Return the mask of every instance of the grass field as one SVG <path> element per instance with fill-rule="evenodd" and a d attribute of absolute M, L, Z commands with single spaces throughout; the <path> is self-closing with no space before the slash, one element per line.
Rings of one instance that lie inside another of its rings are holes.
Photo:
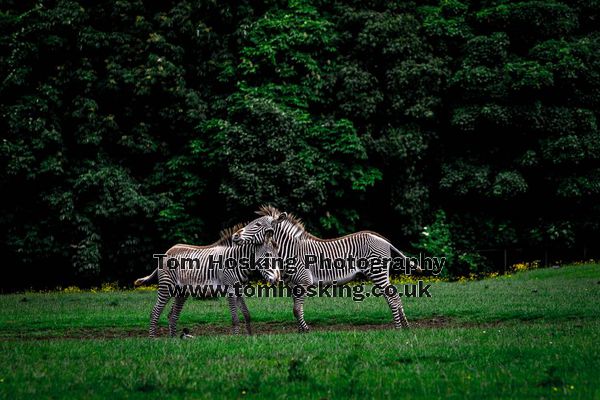
<path fill-rule="evenodd" d="M 290 299 L 247 299 L 257 336 L 231 336 L 229 314 L 225 300 L 189 300 L 179 323 L 199 336 L 190 340 L 145 338 L 149 312 L 155 301 L 155 292 L 121 291 L 106 293 L 29 293 L 0 296 L 0 398 L 222 398 L 291 397 L 324 398 L 518 398 L 600 398 L 600 264 L 521 272 L 511 276 L 464 283 L 432 283 L 431 298 L 404 299 L 405 311 L 414 328 L 407 330 L 392 330 L 390 313 L 384 298 L 369 298 L 359 304 L 347 298 L 310 298 L 306 304 L 306 319 L 314 331 L 303 335 L 295 333 Z"/>

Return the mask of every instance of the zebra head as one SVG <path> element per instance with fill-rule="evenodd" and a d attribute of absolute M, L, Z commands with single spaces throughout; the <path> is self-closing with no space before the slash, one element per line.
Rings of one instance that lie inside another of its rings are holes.
<path fill-rule="evenodd" d="M 275 232 L 276 226 L 287 218 L 287 213 L 283 212 L 276 217 L 270 216 L 262 216 L 252 221 L 232 235 L 233 242 L 239 244 L 262 244 L 266 243 L 268 238 L 272 238 Z"/>

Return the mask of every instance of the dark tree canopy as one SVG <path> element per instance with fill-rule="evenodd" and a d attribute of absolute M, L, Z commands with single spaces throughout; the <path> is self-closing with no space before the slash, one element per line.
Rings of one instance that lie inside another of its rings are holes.
<path fill-rule="evenodd" d="M 204 243 L 215 239 L 220 228 L 249 219 L 260 204 L 272 204 L 300 215 L 314 234 L 332 236 L 360 229 L 377 230 L 408 251 L 442 252 L 452 258 L 449 274 L 480 272 L 498 266 L 480 249 L 594 249 L 600 242 L 600 46 L 600 5 L 596 0 L 558 1 L 303 1 L 168 1 L 154 2 L 112 0 L 12 1 L 3 1 L 0 10 L 0 102 L 2 211 L 0 215 L 0 242 L 6 267 L 22 272 L 18 286 L 51 285 L 76 278 L 79 282 L 129 279 L 152 268 L 152 255 L 177 242 Z"/>

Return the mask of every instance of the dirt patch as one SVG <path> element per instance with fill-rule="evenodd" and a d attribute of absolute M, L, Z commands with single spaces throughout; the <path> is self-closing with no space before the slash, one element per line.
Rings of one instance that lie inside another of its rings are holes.
<path fill-rule="evenodd" d="M 70 339 L 74 340 L 101 339 L 147 338 L 149 332 L 144 328 L 79 328 L 66 330 L 61 333 L 57 332 L 46 332 L 42 331 L 15 333 L 3 333 L 0 337 L 0 341 L 29 340 L 43 340 Z M 486 328 L 500 325 L 501 321 L 484 323 L 463 322 L 444 317 L 431 318 L 411 321 L 411 329 L 471 328 L 476 327 Z M 393 330 L 395 326 L 391 323 L 377 324 L 353 324 L 343 323 L 341 324 L 319 325 L 311 325 L 311 332 L 361 331 L 388 330 Z M 253 335 L 284 334 L 294 334 L 298 332 L 294 321 L 284 323 L 252 323 Z M 223 325 L 203 324 L 187 327 L 192 335 L 197 337 L 219 335 L 231 335 L 231 327 Z M 168 327 L 158 327 L 158 337 L 169 337 Z M 243 323 L 240 330 L 245 334 L 245 329 Z"/>

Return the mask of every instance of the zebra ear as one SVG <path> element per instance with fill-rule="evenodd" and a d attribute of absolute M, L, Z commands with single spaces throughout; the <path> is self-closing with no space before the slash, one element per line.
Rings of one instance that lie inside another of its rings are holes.
<path fill-rule="evenodd" d="M 284 221 L 286 218 L 287 220 L 287 213 L 285 212 L 281 212 L 283 213 L 280 213 L 276 220 L 277 222 L 278 223 Z"/>

